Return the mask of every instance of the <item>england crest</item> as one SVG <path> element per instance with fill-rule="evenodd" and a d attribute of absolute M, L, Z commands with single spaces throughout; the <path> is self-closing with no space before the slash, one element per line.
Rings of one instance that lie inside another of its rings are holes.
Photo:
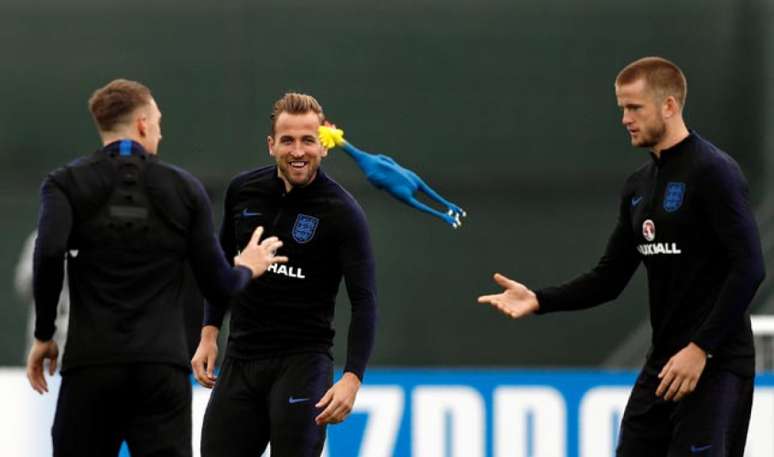
<path fill-rule="evenodd" d="M 298 214 L 298 215 L 292 230 L 292 236 L 295 241 L 301 244 L 307 243 L 313 238 L 319 223 L 319 219 L 315 217 L 302 214 Z"/>
<path fill-rule="evenodd" d="M 681 182 L 670 182 L 667 184 L 663 203 L 663 207 L 666 212 L 675 212 L 680 208 L 683 202 L 685 191 L 685 184 Z"/>

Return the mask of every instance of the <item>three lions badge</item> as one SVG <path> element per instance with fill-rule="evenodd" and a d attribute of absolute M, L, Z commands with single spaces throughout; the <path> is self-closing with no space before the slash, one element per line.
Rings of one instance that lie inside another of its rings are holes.
<path fill-rule="evenodd" d="M 670 182 L 667 184 L 663 203 L 663 207 L 666 212 L 675 212 L 680 208 L 683 202 L 686 187 L 684 183 L 680 182 Z"/>
<path fill-rule="evenodd" d="M 298 214 L 292 230 L 292 238 L 298 243 L 303 244 L 309 242 L 314 236 L 319 223 L 319 219 L 315 217 L 302 214 Z"/>

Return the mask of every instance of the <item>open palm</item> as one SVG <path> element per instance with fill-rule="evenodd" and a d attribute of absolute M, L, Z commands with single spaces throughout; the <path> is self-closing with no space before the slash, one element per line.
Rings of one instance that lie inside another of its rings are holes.
<path fill-rule="evenodd" d="M 496 272 L 494 279 L 497 284 L 504 288 L 503 292 L 499 294 L 485 295 L 478 298 L 478 303 L 488 303 L 513 319 L 517 319 L 536 312 L 539 306 L 536 296 L 532 291 L 522 284 L 512 280 Z"/>

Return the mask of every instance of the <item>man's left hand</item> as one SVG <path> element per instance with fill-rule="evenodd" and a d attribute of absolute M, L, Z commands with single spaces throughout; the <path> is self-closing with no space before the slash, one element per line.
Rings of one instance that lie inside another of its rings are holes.
<path fill-rule="evenodd" d="M 685 348 L 680 351 L 669 360 L 658 375 L 661 380 L 661 382 L 656 390 L 656 396 L 661 397 L 665 400 L 671 400 L 678 401 L 695 390 L 696 386 L 703 371 L 706 365 L 707 353 L 694 343 L 690 343 Z"/>
<path fill-rule="evenodd" d="M 44 374 L 44 362 L 47 358 L 49 362 L 48 370 L 49 375 L 54 375 L 57 365 L 57 360 L 59 351 L 57 344 L 54 340 L 42 341 L 35 339 L 27 359 L 26 374 L 31 387 L 40 394 L 48 392 L 48 386 Z"/>
<path fill-rule="evenodd" d="M 316 425 L 332 424 L 336 424 L 344 421 L 351 411 L 355 401 L 361 382 L 356 375 L 350 372 L 345 372 L 341 379 L 328 390 L 322 398 L 315 406 L 318 408 L 325 408 L 315 419 Z"/>

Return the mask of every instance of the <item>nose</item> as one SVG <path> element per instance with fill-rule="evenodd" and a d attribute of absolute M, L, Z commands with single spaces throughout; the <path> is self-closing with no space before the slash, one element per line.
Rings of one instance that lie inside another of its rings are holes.
<path fill-rule="evenodd" d="M 630 114 L 631 114 L 628 110 L 624 109 L 622 115 L 621 122 L 624 126 L 628 126 L 629 125 L 633 122 Z"/>

